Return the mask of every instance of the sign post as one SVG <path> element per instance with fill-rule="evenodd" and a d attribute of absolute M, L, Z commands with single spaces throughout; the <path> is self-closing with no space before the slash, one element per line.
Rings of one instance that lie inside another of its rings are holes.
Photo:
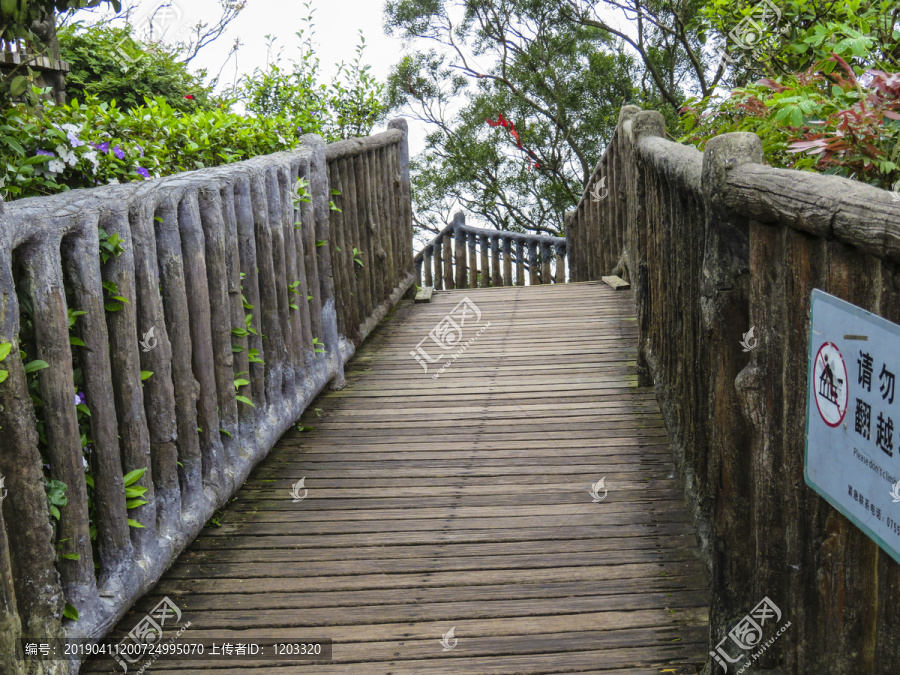
<path fill-rule="evenodd" d="M 811 297 L 805 464 L 805 482 L 899 562 L 900 558 L 900 429 L 895 428 L 900 421 L 900 397 L 895 394 L 895 376 L 900 373 L 900 326 L 815 288 Z"/>

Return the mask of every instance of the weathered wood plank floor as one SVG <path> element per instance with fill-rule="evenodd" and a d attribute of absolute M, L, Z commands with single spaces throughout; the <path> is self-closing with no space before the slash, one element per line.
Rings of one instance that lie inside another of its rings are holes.
<path fill-rule="evenodd" d="M 630 295 L 597 283 L 439 292 L 430 304 L 403 303 L 348 364 L 347 388 L 322 395 L 302 419 L 314 430 L 287 434 L 232 501 L 217 528 L 208 528 L 119 626 L 126 631 L 164 596 L 174 599 L 192 625 L 182 638 L 334 638 L 334 662 L 292 665 L 269 662 L 156 661 L 152 673 L 291 673 L 434 674 L 591 673 L 618 674 L 689 673 L 706 659 L 706 584 L 696 553 L 696 542 L 670 457 L 658 407 L 651 389 L 637 388 L 634 364 L 637 333 Z M 463 328 L 463 343 L 476 338 L 437 380 L 410 356 L 410 351 L 467 295 L 482 313 L 479 323 L 471 315 Z M 587 486 L 604 476 L 608 495 L 594 503 Z M 304 476 L 308 497 L 295 504 L 291 486 Z M 455 626 L 456 648 L 444 651 L 439 639 Z"/>

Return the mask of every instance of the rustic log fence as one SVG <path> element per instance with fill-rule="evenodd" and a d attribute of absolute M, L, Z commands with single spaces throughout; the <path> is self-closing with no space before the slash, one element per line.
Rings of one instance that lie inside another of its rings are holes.
<path fill-rule="evenodd" d="M 566 263 L 567 243 L 565 238 L 487 229 L 466 225 L 464 214 L 459 211 L 447 226 L 415 256 L 417 284 L 437 290 L 533 285 L 566 282 Z"/>
<path fill-rule="evenodd" d="M 765 596 L 778 605 L 791 625 L 753 664 L 751 672 L 814 673 L 890 673 L 900 660 L 900 565 L 804 483 L 804 454 L 810 292 L 817 287 L 894 322 L 900 322 L 900 204 L 886 191 L 843 178 L 765 167 L 760 139 L 754 134 L 727 134 L 709 141 L 704 152 L 665 140 L 663 116 L 629 106 L 622 110 L 619 125 L 576 210 L 566 216 L 571 280 L 589 280 L 614 272 L 631 279 L 640 330 L 639 378 L 642 386 L 655 383 L 698 528 L 712 587 L 710 651 Z M 742 334 L 755 325 L 759 346 L 746 354 L 741 347 Z M 708 672 L 721 672 L 711 657 Z"/>
<path fill-rule="evenodd" d="M 9 375 L 0 385 L 0 472 L 7 492 L 0 511 L 0 671 L 11 674 L 71 672 L 78 664 L 23 659 L 20 638 L 101 637 L 151 586 L 325 386 L 343 386 L 343 365 L 373 327 L 413 283 L 412 228 L 406 122 L 395 119 L 385 133 L 326 146 L 318 136 L 306 135 L 297 150 L 146 182 L 84 190 L 0 205 L 0 345 L 11 344 L 11 353 L 0 365 Z M 39 371 L 40 405 L 33 405 L 23 361 L 18 357 L 21 303 L 30 306 L 37 357 L 49 366 Z M 90 473 L 94 486 L 87 486 L 75 404 L 73 368 L 81 368 L 90 415 Z M 65 483 L 67 503 L 52 527 L 42 463 L 49 463 L 50 478 Z M 123 474 L 146 468 L 134 487 L 144 488 L 145 505 L 127 508 Z M 101 265 L 99 229 L 119 237 L 124 252 Z M 118 312 L 105 311 L 103 282 L 125 300 Z M 62 619 L 65 603 L 77 609 L 79 620 Z M 68 309 L 81 311 L 70 334 Z M 42 459 L 37 422 L 47 437 Z M 88 489 L 94 493 L 93 513 L 89 513 Z M 328 210 L 333 188 L 337 209 Z M 96 559 L 90 533 L 96 527 Z"/>

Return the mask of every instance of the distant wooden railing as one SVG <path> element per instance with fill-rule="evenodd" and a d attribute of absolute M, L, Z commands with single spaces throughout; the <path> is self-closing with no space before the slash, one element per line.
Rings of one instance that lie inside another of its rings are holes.
<path fill-rule="evenodd" d="M 396 119 L 387 133 L 326 146 L 318 136 L 304 136 L 297 150 L 139 183 L 76 191 L 0 205 L 0 343 L 11 350 L 0 366 L 9 375 L 0 385 L 0 574 L 0 673 L 69 673 L 66 662 L 23 660 L 20 638 L 100 637 L 142 596 L 324 387 L 343 385 L 343 366 L 358 344 L 413 283 L 412 229 L 406 123 Z M 36 411 L 20 351 L 20 311 L 24 302 L 29 308 L 34 356 L 49 366 L 37 372 L 40 406 Z M 90 410 L 90 487 L 86 484 L 73 381 L 74 368 L 83 373 L 85 402 Z M 65 483 L 67 501 L 56 522 L 50 516 L 43 464 L 49 464 L 49 478 Z M 146 468 L 136 487 L 144 488 L 147 504 L 127 509 L 123 474 Z M 120 238 L 123 252 L 100 264 L 100 230 Z M 104 292 L 124 298 L 118 311 L 105 311 Z M 61 618 L 65 603 L 78 610 L 78 621 Z M 338 188 L 337 211 L 329 211 L 332 185 Z M 80 311 L 71 330 L 68 310 Z M 93 492 L 93 513 L 88 512 L 88 488 Z"/>
<path fill-rule="evenodd" d="M 464 213 L 458 212 L 447 226 L 415 256 L 417 282 L 419 286 L 433 287 L 437 290 L 556 283 L 566 283 L 566 240 L 562 238 L 487 229 L 465 225 Z"/>
<path fill-rule="evenodd" d="M 571 279 L 577 282 L 616 272 L 632 282 L 640 335 L 638 371 L 640 385 L 655 385 L 698 529 L 712 585 L 710 672 L 722 672 L 721 640 L 730 655 L 738 651 L 727 634 L 766 596 L 780 608 L 791 627 L 753 661 L 753 669 L 787 673 L 888 673 L 900 662 L 900 564 L 804 483 L 804 463 L 810 303 L 812 289 L 818 288 L 895 322 L 900 320 L 900 204 L 890 192 L 840 177 L 766 167 L 760 139 L 753 133 L 726 134 L 710 140 L 703 151 L 666 140 L 662 115 L 628 106 L 576 210 L 566 217 Z M 756 332 L 750 353 L 741 345 L 751 326 Z"/>

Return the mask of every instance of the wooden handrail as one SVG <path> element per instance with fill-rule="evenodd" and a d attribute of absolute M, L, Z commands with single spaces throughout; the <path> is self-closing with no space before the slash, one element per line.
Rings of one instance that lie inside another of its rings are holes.
<path fill-rule="evenodd" d="M 404 120 L 394 120 L 385 133 L 326 146 L 318 136 L 305 135 L 296 150 L 160 179 L 0 203 L 0 344 L 12 345 L 0 366 L 9 375 L 0 385 L 0 475 L 8 492 L 0 505 L 0 672 L 22 675 L 34 665 L 22 660 L 20 638 L 100 637 L 147 591 L 324 386 L 343 387 L 343 363 L 414 282 L 407 132 Z M 86 482 L 72 373 L 83 372 L 82 392 L 90 409 L 90 488 Z M 42 465 L 49 464 L 50 477 L 65 484 L 68 501 L 56 522 L 50 519 Z M 141 468 L 145 504 L 128 509 L 122 475 Z M 100 264 L 100 232 L 120 238 L 122 253 Z M 50 367 L 28 376 L 18 353 L 21 346 Z M 22 343 L 20 309 L 25 305 L 34 329 Z M 103 306 L 111 287 L 122 300 L 114 313 Z M 59 613 L 66 602 L 78 610 L 78 621 L 63 620 Z M 31 400 L 37 385 L 42 405 L 36 412 Z M 41 418 L 47 442 L 39 441 L 36 429 Z M 71 331 L 69 310 L 79 311 Z M 328 210 L 334 185 L 336 210 Z M 93 509 L 88 511 L 88 489 L 93 491 Z"/>
<path fill-rule="evenodd" d="M 566 238 L 489 229 L 466 225 L 463 212 L 457 212 L 452 221 L 415 255 L 417 285 L 433 286 L 436 290 L 498 286 L 526 285 L 525 269 L 528 268 L 528 285 L 565 282 L 567 246 Z M 524 256 L 526 250 L 530 253 L 527 262 Z M 512 268 L 515 261 L 515 276 Z"/>

